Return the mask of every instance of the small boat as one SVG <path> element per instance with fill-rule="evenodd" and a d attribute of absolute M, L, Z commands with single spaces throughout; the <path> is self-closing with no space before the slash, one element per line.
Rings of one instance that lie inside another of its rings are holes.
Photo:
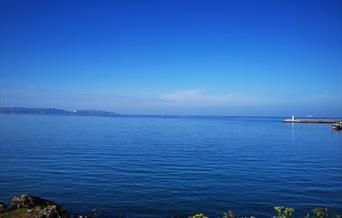
<path fill-rule="evenodd" d="M 334 123 L 332 124 L 332 128 L 336 130 L 342 130 L 342 122 L 340 121 L 341 122 Z"/>

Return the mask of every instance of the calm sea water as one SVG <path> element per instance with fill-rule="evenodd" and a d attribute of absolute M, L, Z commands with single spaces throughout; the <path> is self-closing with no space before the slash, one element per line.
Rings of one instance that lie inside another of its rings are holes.
<path fill-rule="evenodd" d="M 282 205 L 296 208 L 299 215 L 316 206 L 331 208 L 334 213 L 342 214 L 342 132 L 332 132 L 330 125 L 320 124 L 283 124 L 280 118 L 191 117 L 164 118 L 158 117 L 120 117 L 116 118 L 52 116 L 42 115 L 7 115 L 1 114 L 0 177 L 0 200 L 8 202 L 12 196 L 27 193 L 54 200 L 67 208 L 71 213 L 88 212 L 93 208 L 100 210 L 103 217 L 110 217 L 120 214 L 130 217 L 165 217 L 169 215 L 187 216 L 199 211 L 215 217 L 233 207 L 237 215 L 272 216 L 273 206 Z"/>

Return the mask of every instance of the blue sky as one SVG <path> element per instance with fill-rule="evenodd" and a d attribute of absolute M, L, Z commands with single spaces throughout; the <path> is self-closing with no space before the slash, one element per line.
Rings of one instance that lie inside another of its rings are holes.
<path fill-rule="evenodd" d="M 342 116 L 342 74 L 341 70 L 342 50 L 342 0 L 297 0 L 185 1 L 154 1 L 150 0 L 124 1 L 35 1 L 2 0 L 0 9 L 1 27 L 1 106 L 54 107 L 69 109 L 99 109 L 131 114 L 192 114 L 215 115 L 247 115 L 286 116 L 291 114 L 321 116 Z"/>

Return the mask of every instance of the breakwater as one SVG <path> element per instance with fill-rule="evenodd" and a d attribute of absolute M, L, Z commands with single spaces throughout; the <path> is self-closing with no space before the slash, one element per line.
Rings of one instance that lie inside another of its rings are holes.
<path fill-rule="evenodd" d="M 288 123 L 329 123 L 327 124 L 342 122 L 342 120 L 332 119 L 286 119 L 284 120 L 283 121 L 283 122 Z"/>

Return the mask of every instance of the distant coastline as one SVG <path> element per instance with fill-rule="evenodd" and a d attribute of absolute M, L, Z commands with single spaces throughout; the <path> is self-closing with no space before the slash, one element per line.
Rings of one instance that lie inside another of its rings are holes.
<path fill-rule="evenodd" d="M 31 108 L 27 107 L 0 107 L 0 114 L 16 114 L 39 115 L 51 115 L 74 116 L 87 116 L 110 117 L 145 117 L 168 118 L 278 118 L 283 120 L 289 117 L 287 116 L 254 116 L 248 115 L 250 116 L 242 115 L 205 115 L 195 114 L 191 115 L 187 114 L 183 115 L 167 114 L 125 114 L 100 110 L 91 110 L 87 109 L 79 110 L 69 110 L 54 108 L 47 108 L 35 107 Z M 331 119 L 342 120 L 342 117 L 328 117 L 322 116 L 312 117 L 308 118 L 304 116 L 299 116 L 298 119 Z"/>
<path fill-rule="evenodd" d="M 97 110 L 80 110 L 70 111 L 61 109 L 51 108 L 35 108 L 15 107 L 0 107 L 0 113 L 3 114 L 28 114 L 49 115 L 55 115 L 76 116 L 96 116 L 111 117 L 124 116 L 118 113 L 105 111 Z"/>

